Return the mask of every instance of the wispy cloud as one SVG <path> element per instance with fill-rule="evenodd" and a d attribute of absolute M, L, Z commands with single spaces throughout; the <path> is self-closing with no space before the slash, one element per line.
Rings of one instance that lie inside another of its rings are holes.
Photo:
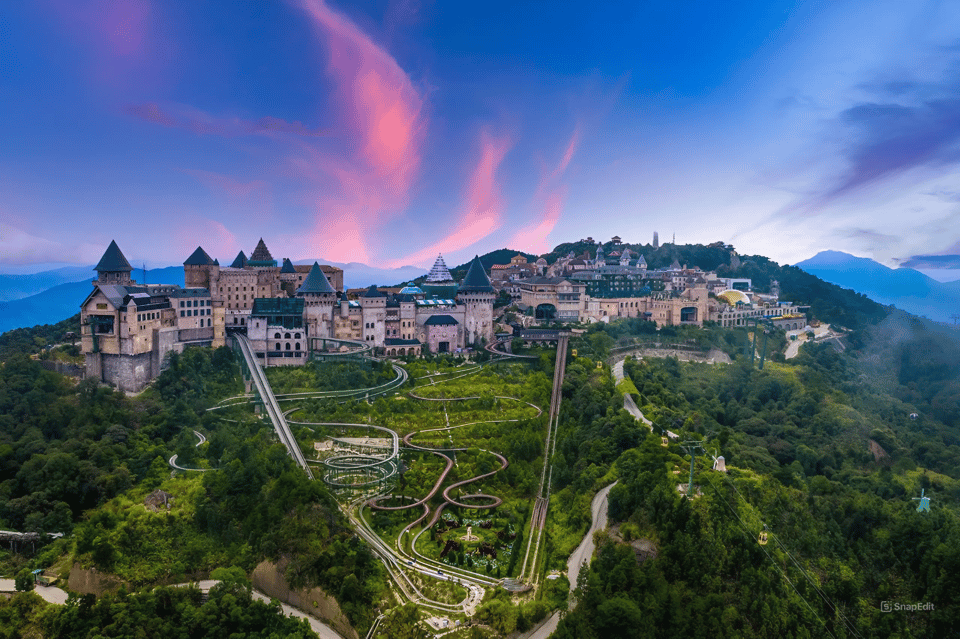
<path fill-rule="evenodd" d="M 577 125 L 557 166 L 550 173 L 545 172 L 539 183 L 534 200 L 539 211 L 539 221 L 518 231 L 509 242 L 508 246 L 533 253 L 542 254 L 551 251 L 547 241 L 547 237 L 558 222 L 562 213 L 567 192 L 567 185 L 561 182 L 565 173 L 576 152 L 581 140 L 581 126 Z"/>
<path fill-rule="evenodd" d="M 328 130 L 311 128 L 298 121 L 289 122 L 272 116 L 267 116 L 254 120 L 243 119 L 234 117 L 217 117 L 200 110 L 182 105 L 170 105 L 162 107 L 156 103 L 128 104 L 123 110 L 128 114 L 165 127 L 187 130 L 198 135 L 215 135 L 225 137 L 236 137 L 254 135 L 265 135 L 286 134 L 305 137 L 321 137 L 329 134 Z"/>
<path fill-rule="evenodd" d="M 388 268 L 395 268 L 400 266 L 413 264 L 422 265 L 432 261 L 440 253 L 450 253 L 469 247 L 500 228 L 502 221 L 503 203 L 500 184 L 497 178 L 497 172 L 506 154 L 512 146 L 512 142 L 507 136 L 495 137 L 485 128 L 480 135 L 480 157 L 473 171 L 467 187 L 464 204 L 456 228 L 443 238 L 420 250 L 388 263 Z"/>
<path fill-rule="evenodd" d="M 323 0 L 302 0 L 299 4 L 315 25 L 327 56 L 326 72 L 335 85 L 335 112 L 342 114 L 338 129 L 347 144 L 338 154 L 311 149 L 299 160 L 293 160 L 307 174 L 320 172 L 316 202 L 316 224 L 309 244 L 325 246 L 324 255 L 338 261 L 367 261 L 370 256 L 366 237 L 387 218 L 404 210 L 421 164 L 421 148 L 427 125 L 423 99 L 406 73 L 389 53 L 345 16 L 333 10 Z M 329 177 L 341 186 L 338 193 L 328 194 Z M 314 162 L 314 167 L 302 166 L 304 162 Z"/>
<path fill-rule="evenodd" d="M 89 244 L 66 244 L 33 235 L 8 223 L 0 221 L 0 264 L 37 264 L 58 262 L 82 264 L 96 262 L 102 254 L 104 248 Z"/>

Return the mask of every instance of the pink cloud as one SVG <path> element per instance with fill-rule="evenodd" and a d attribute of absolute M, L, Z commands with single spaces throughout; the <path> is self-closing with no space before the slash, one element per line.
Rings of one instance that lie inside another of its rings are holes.
<path fill-rule="evenodd" d="M 158 85 L 166 83 L 164 76 L 172 70 L 167 66 L 176 48 L 175 42 L 165 38 L 158 30 L 165 17 L 158 14 L 157 7 L 148 0 L 91 0 L 83 2 L 72 0 L 42 0 L 45 7 L 59 21 L 66 37 L 82 45 L 81 59 L 85 62 L 88 75 L 99 85 L 128 93 L 133 86 L 155 90 Z M 164 7 L 159 4 L 161 14 Z"/>
<path fill-rule="evenodd" d="M 392 56 L 347 18 L 331 9 L 321 0 L 302 0 L 301 5 L 323 35 L 328 54 L 327 71 L 337 85 L 337 98 L 341 105 L 340 113 L 344 114 L 344 125 L 353 135 L 361 158 L 384 182 L 394 196 L 404 197 L 420 167 L 420 149 L 426 126 L 423 101 L 407 75 Z"/>
<path fill-rule="evenodd" d="M 215 220 L 202 218 L 182 223 L 180 230 L 176 231 L 175 236 L 176 242 L 183 259 L 191 255 L 198 245 L 198 238 L 202 238 L 202 243 L 200 244 L 211 258 L 219 259 L 222 266 L 228 266 L 236 255 L 242 248 L 233 234 L 224 224 Z"/>
<path fill-rule="evenodd" d="M 289 122 L 269 115 L 256 120 L 216 117 L 200 110 L 179 105 L 162 108 L 157 103 L 143 103 L 126 105 L 123 110 L 128 114 L 165 127 L 187 130 L 199 135 L 217 135 L 223 137 L 235 137 L 255 135 L 273 136 L 278 133 L 304 137 L 320 137 L 328 135 L 328 131 L 321 129 L 313 129 L 298 121 Z"/>
<path fill-rule="evenodd" d="M 37 264 L 58 262 L 83 264 L 96 262 L 102 254 L 104 248 L 89 244 L 63 243 L 34 235 L 7 221 L 0 220 L 0 264 Z M 6 214 L 2 216 L 8 220 L 15 220 L 16 216 Z"/>
<path fill-rule="evenodd" d="M 468 184 L 463 212 L 455 230 L 442 239 L 423 249 L 388 263 L 388 269 L 411 264 L 425 264 L 433 260 L 440 253 L 451 253 L 472 245 L 501 227 L 501 215 L 504 207 L 496 174 L 507 152 L 512 145 L 508 137 L 494 138 L 485 129 L 481 134 L 481 155 Z"/>
<path fill-rule="evenodd" d="M 181 169 L 181 171 L 195 178 L 215 194 L 224 198 L 231 209 L 236 209 L 246 204 L 252 204 L 268 211 L 272 211 L 272 203 L 270 199 L 270 185 L 264 180 L 241 181 L 231 176 L 211 171 L 196 169 Z"/>
<path fill-rule="evenodd" d="M 286 158 L 286 167 L 309 183 L 314 193 L 315 224 L 311 236 L 292 238 L 304 256 L 321 254 L 332 261 L 369 261 L 368 237 L 381 227 L 382 221 L 403 211 L 421 164 L 421 147 L 427 126 L 423 100 L 408 76 L 389 53 L 343 15 L 334 11 L 321 0 L 301 0 L 299 4 L 317 29 L 327 55 L 326 73 L 334 83 L 334 112 L 342 114 L 338 127 L 338 139 L 344 143 L 338 153 L 303 144 L 300 155 Z"/>
<path fill-rule="evenodd" d="M 556 225 L 563 211 L 567 188 L 561 181 L 578 148 L 581 137 L 581 126 L 577 125 L 557 166 L 552 171 L 541 178 L 534 199 L 540 211 L 539 221 L 519 230 L 508 243 L 509 247 L 537 254 L 547 253 L 552 249 L 547 242 L 547 237 Z"/>

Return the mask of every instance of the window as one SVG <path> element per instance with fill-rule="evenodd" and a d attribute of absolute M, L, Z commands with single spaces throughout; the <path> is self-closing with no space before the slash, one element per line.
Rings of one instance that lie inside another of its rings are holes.
<path fill-rule="evenodd" d="M 300 339 L 301 335 L 299 332 L 297 333 L 295 333 L 294 336 L 295 339 Z"/>
<path fill-rule="evenodd" d="M 300 350 L 300 346 L 299 342 L 296 342 L 295 345 L 294 349 L 298 351 Z"/>
<path fill-rule="evenodd" d="M 275 346 L 275 350 L 279 351 L 281 350 L 281 346 L 280 344 L 276 344 Z"/>
<path fill-rule="evenodd" d="M 185 311 L 181 310 L 180 313 L 180 317 L 184 317 L 185 315 Z"/>
<path fill-rule="evenodd" d="M 180 308 L 183 308 L 184 306 L 184 301 L 182 300 L 180 300 L 179 305 Z"/>
<path fill-rule="evenodd" d="M 291 349 L 291 345 L 292 344 L 288 343 L 285 345 L 285 349 L 288 351 L 292 350 Z"/>
<path fill-rule="evenodd" d="M 274 337 L 275 339 L 279 339 L 281 338 L 281 334 L 278 332 L 279 333 L 275 333 Z"/>
<path fill-rule="evenodd" d="M 284 336 L 285 339 L 289 339 L 291 338 L 291 334 L 290 333 L 286 333 Z"/>

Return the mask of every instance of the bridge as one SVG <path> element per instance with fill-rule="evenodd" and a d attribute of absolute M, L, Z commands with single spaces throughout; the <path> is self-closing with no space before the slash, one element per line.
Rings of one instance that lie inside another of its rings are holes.
<path fill-rule="evenodd" d="M 238 333 L 232 336 L 235 344 L 242 354 L 246 365 L 246 370 L 251 380 L 256 393 L 268 416 L 280 440 L 286 447 L 289 453 L 294 460 L 306 473 L 310 480 L 314 479 L 313 473 L 292 433 L 284 415 L 255 354 L 249 340 L 245 335 Z"/>

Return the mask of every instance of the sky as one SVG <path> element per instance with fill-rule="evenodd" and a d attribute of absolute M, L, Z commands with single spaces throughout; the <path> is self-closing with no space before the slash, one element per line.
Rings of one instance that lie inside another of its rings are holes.
<path fill-rule="evenodd" d="M 283 0 L 249 3 L 159 0 L 37 0 L 0 6 L 0 268 L 95 263 L 113 238 L 133 263 L 181 264 L 199 244 L 223 264 L 264 238 L 274 257 L 428 267 L 441 252 L 450 266 L 503 246 L 538 254 L 583 237 L 650 243 L 654 231 L 679 243 L 730 242 L 740 252 L 792 263 L 829 249 L 920 268 L 959 267 L 960 231 L 960 13 L 951 1 L 683 0 L 631 2 L 438 2 L 434 0 Z"/>

